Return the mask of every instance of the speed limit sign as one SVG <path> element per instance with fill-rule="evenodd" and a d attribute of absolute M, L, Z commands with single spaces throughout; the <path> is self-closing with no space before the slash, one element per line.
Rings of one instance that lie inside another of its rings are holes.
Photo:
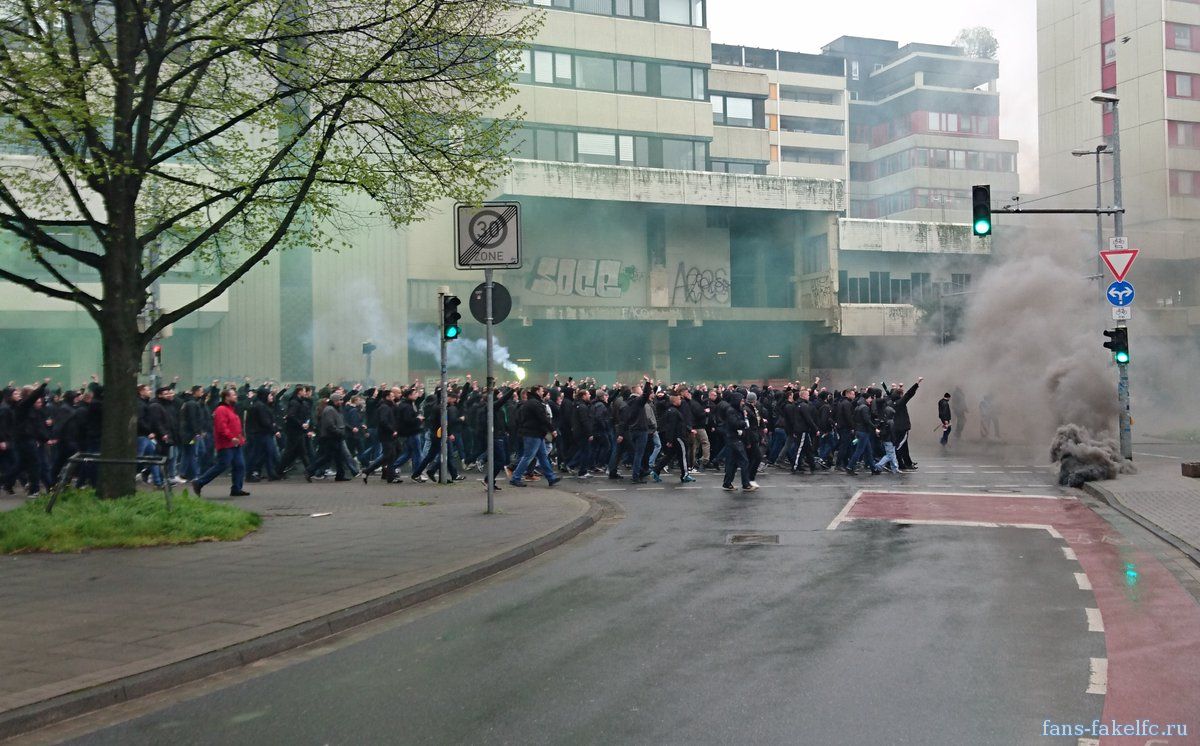
<path fill-rule="evenodd" d="M 491 202 L 478 205 L 456 205 L 456 245 L 455 264 L 458 269 L 513 269 L 521 267 L 520 206 L 518 202 Z"/>

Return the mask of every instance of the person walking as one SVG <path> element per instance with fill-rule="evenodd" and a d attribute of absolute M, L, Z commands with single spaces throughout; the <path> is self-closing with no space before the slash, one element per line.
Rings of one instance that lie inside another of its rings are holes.
<path fill-rule="evenodd" d="M 918 377 L 917 381 L 905 392 L 902 385 L 898 386 L 893 393 L 891 405 L 895 412 L 893 427 L 894 440 L 899 468 L 903 471 L 915 471 L 917 467 L 916 463 L 912 461 L 909 449 L 909 436 L 911 428 L 911 419 L 908 409 L 908 404 L 916 394 L 924 377 Z"/>
<path fill-rule="evenodd" d="M 724 477 L 722 487 L 727 491 L 734 491 L 733 480 L 736 472 L 740 469 L 742 490 L 748 492 L 758 489 L 751 482 L 749 474 L 749 461 L 743 437 L 750 425 L 743 408 L 743 398 L 741 393 L 736 391 L 730 395 L 729 401 L 722 401 L 717 410 L 722 423 L 721 428 L 726 452 Z"/>
<path fill-rule="evenodd" d="M 555 431 L 550 412 L 544 400 L 545 394 L 545 386 L 537 385 L 528 390 L 527 397 L 517 410 L 517 433 L 523 442 L 521 458 L 509 482 L 514 487 L 526 487 L 522 480 L 531 463 L 536 460 L 547 480 L 548 486 L 552 487 L 562 480 L 554 472 L 550 462 L 546 440 L 547 436 L 553 436 Z"/>
<path fill-rule="evenodd" d="M 948 446 L 948 442 L 953 428 L 952 423 L 952 412 L 950 404 L 951 398 L 951 393 L 946 392 L 943 397 L 938 403 L 938 416 L 941 423 L 942 433 L 940 444 L 944 450 Z"/>
<path fill-rule="evenodd" d="M 202 489 L 214 479 L 228 469 L 232 472 L 230 497 L 245 497 L 251 494 L 243 490 L 243 482 L 245 475 L 245 465 L 243 447 L 245 443 L 241 418 L 237 412 L 238 393 L 233 388 L 222 391 L 221 400 L 213 416 L 213 431 L 216 460 L 212 467 L 191 484 L 196 496 L 202 496 Z"/>
<path fill-rule="evenodd" d="M 313 476 L 323 471 L 327 465 L 333 464 L 336 470 L 335 481 L 349 481 L 352 468 L 348 462 L 348 453 L 344 449 L 344 440 L 346 431 L 345 422 L 341 412 L 343 395 L 336 391 L 330 394 L 328 402 L 319 416 L 318 429 L 318 439 L 320 443 L 320 452 L 318 456 L 305 472 L 305 477 L 308 482 L 313 482 Z"/>

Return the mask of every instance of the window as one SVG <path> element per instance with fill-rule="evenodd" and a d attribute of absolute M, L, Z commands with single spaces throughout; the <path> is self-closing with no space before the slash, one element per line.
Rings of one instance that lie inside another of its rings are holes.
<path fill-rule="evenodd" d="M 1101 0 L 1101 15 L 1102 19 L 1106 19 L 1115 15 L 1115 0 Z"/>
<path fill-rule="evenodd" d="M 703 69 L 675 65 L 659 65 L 660 94 L 666 97 L 702 100 L 707 99 Z"/>
<path fill-rule="evenodd" d="M 853 60 L 851 63 L 851 79 L 857 81 L 860 79 L 860 68 L 859 61 Z"/>
<path fill-rule="evenodd" d="M 572 58 L 570 54 L 562 53 L 554 53 L 555 62 L 554 81 L 557 84 L 571 84 L 573 77 L 572 62 Z"/>
<path fill-rule="evenodd" d="M 781 151 L 781 159 L 786 162 L 819 164 L 824 165 L 842 165 L 843 151 L 835 150 L 812 148 L 784 147 Z"/>
<path fill-rule="evenodd" d="M 766 171 L 766 164 L 712 160 L 710 171 L 734 174 L 755 175 L 765 175 Z"/>
<path fill-rule="evenodd" d="M 533 58 L 534 66 L 534 81 L 538 83 L 549 84 L 554 84 L 553 63 L 554 56 L 553 53 L 539 50 L 534 52 Z"/>
<path fill-rule="evenodd" d="M 615 165 L 617 160 L 616 139 L 612 134 L 577 133 L 578 160 L 582 163 L 609 165 Z"/>
<path fill-rule="evenodd" d="M 1181 24 L 1168 24 L 1170 34 L 1169 39 L 1171 48 L 1185 50 L 1192 50 L 1192 27 Z"/>
<path fill-rule="evenodd" d="M 619 92 L 647 93 L 647 66 L 645 62 L 636 62 L 625 60 L 616 60 L 616 87 Z"/>
<path fill-rule="evenodd" d="M 763 106 L 761 101 L 748 98 L 713 95 L 709 97 L 713 107 L 713 120 L 715 124 L 744 127 L 764 127 Z"/>
<path fill-rule="evenodd" d="M 582 89 L 598 91 L 614 91 L 616 87 L 614 61 L 610 59 L 582 56 L 577 56 L 576 61 L 577 67 L 576 71 L 577 87 Z"/>
<path fill-rule="evenodd" d="M 1116 41 L 1110 41 L 1103 44 L 1102 50 L 1103 62 L 1105 64 L 1116 63 Z"/>
<path fill-rule="evenodd" d="M 517 75 L 518 82 L 528 83 L 533 81 L 533 73 L 532 50 L 525 49 L 521 51 Z"/>
<path fill-rule="evenodd" d="M 1175 82 L 1175 97 L 1184 98 L 1191 98 L 1193 95 L 1192 76 L 1187 74 L 1179 73 L 1173 73 Z"/>
<path fill-rule="evenodd" d="M 574 8 L 577 12 L 607 15 L 613 15 L 613 5 L 612 0 L 573 0 Z"/>
<path fill-rule="evenodd" d="M 1193 171 L 1172 170 L 1170 173 L 1170 183 L 1172 195 L 1181 196 L 1192 196 L 1196 194 L 1195 184 L 1198 173 Z"/>
<path fill-rule="evenodd" d="M 659 20 L 663 22 L 685 25 L 691 25 L 692 21 L 691 16 L 691 5 L 690 0 L 660 0 L 659 5 Z"/>

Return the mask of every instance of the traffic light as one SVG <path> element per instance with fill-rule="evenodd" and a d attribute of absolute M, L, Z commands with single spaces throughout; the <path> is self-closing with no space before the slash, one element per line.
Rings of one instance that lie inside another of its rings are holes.
<path fill-rule="evenodd" d="M 1113 329 L 1104 331 L 1104 335 L 1110 339 L 1104 343 L 1104 347 L 1112 351 L 1114 361 L 1120 364 L 1126 364 L 1130 362 L 1128 339 L 1128 331 L 1127 327 L 1118 327 Z"/>
<path fill-rule="evenodd" d="M 442 297 L 442 335 L 444 340 L 452 340 L 456 339 L 460 336 L 461 330 L 460 324 L 461 314 L 457 311 L 461 303 L 459 297 L 447 295 Z"/>
<path fill-rule="evenodd" d="M 161 368 L 162 354 L 162 345 L 154 345 L 152 348 L 152 368 L 156 369 Z"/>
<path fill-rule="evenodd" d="M 972 231 L 975 236 L 989 236 L 992 232 L 990 185 L 977 185 L 972 187 Z"/>

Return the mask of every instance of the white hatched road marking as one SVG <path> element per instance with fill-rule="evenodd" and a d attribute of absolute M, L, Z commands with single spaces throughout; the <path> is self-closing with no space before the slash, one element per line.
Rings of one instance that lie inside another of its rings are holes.
<path fill-rule="evenodd" d="M 1090 666 L 1089 685 L 1086 691 L 1089 694 L 1097 694 L 1104 695 L 1107 691 L 1107 658 L 1090 658 Z"/>
<path fill-rule="evenodd" d="M 1099 608 L 1085 608 L 1085 612 L 1087 617 L 1088 629 L 1091 632 L 1104 632 L 1104 627 L 1101 614 Z"/>
<path fill-rule="evenodd" d="M 858 490 L 852 497 L 827 527 L 826 530 L 834 530 L 843 522 L 847 520 L 847 515 L 855 504 L 865 492 L 864 490 Z"/>
<path fill-rule="evenodd" d="M 1085 573 L 1074 573 L 1075 579 L 1080 590 L 1091 591 L 1093 589 L 1089 579 Z"/>
<path fill-rule="evenodd" d="M 1073 561 L 1077 561 L 1077 557 L 1073 549 L 1069 547 L 1061 547 L 1062 550 L 1066 559 Z"/>

